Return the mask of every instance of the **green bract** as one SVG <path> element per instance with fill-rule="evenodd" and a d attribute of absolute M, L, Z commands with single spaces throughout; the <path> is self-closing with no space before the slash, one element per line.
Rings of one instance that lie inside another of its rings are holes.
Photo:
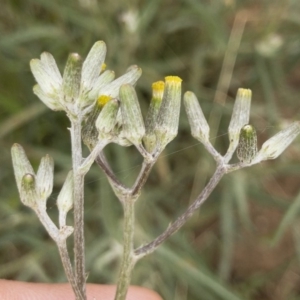
<path fill-rule="evenodd" d="M 237 149 L 237 156 L 241 162 L 250 163 L 255 156 L 257 152 L 257 137 L 255 128 L 251 125 L 246 125 L 241 129 L 240 133 L 239 142 Z"/>

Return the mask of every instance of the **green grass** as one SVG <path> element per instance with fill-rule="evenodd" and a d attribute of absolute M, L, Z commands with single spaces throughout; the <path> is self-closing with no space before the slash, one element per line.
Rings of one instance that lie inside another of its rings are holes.
<path fill-rule="evenodd" d="M 61 282 L 65 279 L 56 248 L 31 210 L 21 205 L 13 175 L 9 148 L 15 142 L 22 144 L 35 167 L 43 155 L 50 153 L 55 159 L 55 188 L 48 205 L 48 210 L 53 219 L 57 218 L 55 198 L 71 165 L 68 121 L 64 114 L 47 110 L 32 92 L 34 81 L 29 69 L 29 60 L 39 56 L 42 51 L 52 52 L 62 71 L 69 52 L 77 52 L 84 56 L 96 40 L 104 40 L 108 46 L 107 67 L 120 76 L 130 64 L 137 64 L 143 68 L 143 75 L 136 85 L 144 114 L 150 99 L 152 82 L 163 79 L 165 75 L 179 75 L 183 80 L 183 90 L 193 90 L 200 100 L 203 111 L 212 127 L 211 139 L 222 154 L 226 151 L 228 144 L 227 130 L 236 90 L 240 87 L 252 89 L 253 95 L 251 122 L 257 129 L 259 145 L 283 126 L 299 118 L 300 76 L 300 4 L 297 0 L 261 1 L 224 0 L 200 1 L 193 0 L 113 1 L 4 0 L 1 5 L 0 20 L 0 183 L 0 278 L 42 282 Z M 188 223 L 156 252 L 138 263 L 133 276 L 133 283 L 157 290 L 167 300 L 271 299 L 300 299 L 299 280 L 300 243 L 299 224 L 300 143 L 299 138 L 275 161 L 267 162 L 229 175 L 223 179 L 208 201 Z M 179 135 L 167 148 L 151 175 L 137 207 L 136 245 L 146 242 L 160 233 L 182 212 L 201 190 L 214 170 L 214 163 L 202 147 L 191 136 L 186 116 L 182 109 Z M 86 179 L 86 200 L 85 209 L 88 282 L 115 283 L 120 255 L 121 227 L 121 208 L 101 171 L 94 167 Z M 106 153 L 123 182 L 132 182 L 142 160 L 135 150 L 109 146 Z M 130 32 L 120 17 L 127 11 L 135 11 L 140 19 L 136 31 Z M 269 45 L 270 56 L 258 49 L 271 37 L 280 39 L 282 46 Z M 238 25 L 233 25 L 237 15 L 243 18 Z M 243 19 L 247 14 L 248 19 L 242 31 Z"/>

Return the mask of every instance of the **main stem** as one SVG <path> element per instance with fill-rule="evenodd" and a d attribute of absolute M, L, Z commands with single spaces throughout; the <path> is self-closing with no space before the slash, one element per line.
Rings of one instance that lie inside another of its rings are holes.
<path fill-rule="evenodd" d="M 76 297 L 76 299 L 84 300 L 85 298 L 86 300 L 85 295 L 82 295 L 78 285 L 75 279 L 73 271 L 68 252 L 65 240 L 57 244 L 62 262 L 68 280 L 72 287 Z"/>
<path fill-rule="evenodd" d="M 86 300 L 86 286 L 85 271 L 84 236 L 84 175 L 80 171 L 80 167 L 82 160 L 81 130 L 81 119 L 72 120 L 71 132 L 72 152 L 72 161 L 74 181 L 74 244 L 75 266 L 75 274 L 76 282 L 81 293 Z"/>
<path fill-rule="evenodd" d="M 123 203 L 124 211 L 124 219 L 123 248 L 123 253 L 121 265 L 118 280 L 117 289 L 115 297 L 115 300 L 125 300 L 129 285 L 130 285 L 131 275 L 133 268 L 135 264 L 136 260 L 133 250 L 134 221 L 134 201 L 133 197 L 128 196 Z"/>

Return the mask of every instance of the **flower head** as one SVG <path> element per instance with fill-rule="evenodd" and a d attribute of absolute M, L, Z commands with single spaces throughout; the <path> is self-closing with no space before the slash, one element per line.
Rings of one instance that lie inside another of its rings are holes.
<path fill-rule="evenodd" d="M 239 143 L 237 149 L 237 156 L 241 162 L 250 163 L 251 163 L 257 152 L 257 139 L 256 132 L 255 128 L 251 125 L 247 124 L 242 128 L 240 132 Z"/>
<path fill-rule="evenodd" d="M 38 206 L 41 208 L 46 209 L 46 202 L 49 196 L 51 195 L 53 187 L 53 183 L 54 163 L 52 158 L 48 155 L 42 158 L 37 174 L 36 175 L 29 161 L 23 148 L 18 144 L 14 144 L 11 149 L 14 172 L 20 196 L 21 200 L 23 204 L 32 208 Z"/>
<path fill-rule="evenodd" d="M 119 89 L 121 85 L 126 84 L 134 85 L 141 75 L 141 69 L 135 66 L 131 68 L 122 76 L 115 80 L 114 79 L 115 76 L 113 71 L 104 71 L 106 66 L 104 62 L 106 53 L 106 46 L 103 41 L 99 41 L 94 44 L 83 63 L 80 56 L 75 53 L 70 54 L 69 58 L 66 65 L 63 76 L 62 76 L 52 55 L 46 52 L 42 53 L 40 59 L 32 59 L 30 63 L 31 70 L 37 82 L 33 89 L 35 94 L 52 110 L 63 110 L 67 112 L 69 116 L 85 115 L 90 112 L 99 96 L 106 95 L 115 98 L 119 95 Z"/>
<path fill-rule="evenodd" d="M 277 158 L 292 142 L 298 135 L 300 132 L 300 122 L 296 121 L 291 124 L 287 127 L 279 132 L 275 135 L 266 141 L 262 146 L 260 150 L 255 157 L 254 160 L 255 163 L 265 160 L 268 160 Z"/>
<path fill-rule="evenodd" d="M 156 140 L 159 148 L 159 152 L 163 150 L 169 142 L 171 142 L 176 136 L 178 132 L 179 120 L 180 109 L 181 103 L 181 85 L 182 79 L 176 76 L 165 76 L 165 82 L 162 102 L 157 116 L 157 122 L 155 126 L 155 130 Z"/>
<path fill-rule="evenodd" d="M 227 152 L 224 159 L 228 162 L 231 158 L 238 145 L 239 140 L 240 136 L 240 132 L 243 127 L 244 126 L 249 123 L 250 111 L 252 92 L 248 89 L 239 88 L 237 94 L 232 113 L 231 120 L 229 125 L 228 132 L 230 144 Z"/>
<path fill-rule="evenodd" d="M 209 135 L 210 129 L 208 124 L 203 113 L 198 100 L 195 94 L 189 91 L 184 94 L 184 103 L 189 122 L 191 129 L 191 133 L 193 137 L 194 137 L 201 142 L 205 144 L 209 141 Z"/>

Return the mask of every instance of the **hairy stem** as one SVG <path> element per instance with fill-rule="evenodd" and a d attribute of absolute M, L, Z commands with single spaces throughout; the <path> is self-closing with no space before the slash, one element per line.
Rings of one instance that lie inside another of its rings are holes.
<path fill-rule="evenodd" d="M 58 240 L 59 236 L 59 231 L 57 227 L 53 222 L 49 216 L 46 211 L 46 208 L 37 207 L 34 209 L 37 216 L 44 227 L 47 231 L 50 236 L 55 242 Z"/>
<path fill-rule="evenodd" d="M 66 244 L 66 240 L 61 240 L 58 229 L 46 212 L 45 208 L 37 207 L 35 211 L 39 219 L 51 237 L 56 243 L 58 248 L 62 263 L 66 276 L 73 289 L 75 296 L 76 294 L 76 299 L 80 300 L 84 300 L 85 299 L 78 287 L 76 281 L 71 263 Z"/>
<path fill-rule="evenodd" d="M 115 296 L 115 300 L 125 300 L 129 285 L 130 285 L 131 275 L 134 266 L 136 261 L 133 251 L 133 246 L 134 224 L 134 198 L 128 196 L 123 203 L 124 209 L 124 222 L 123 245 L 123 253 L 121 265 L 119 273 L 117 288 L 116 294 Z"/>
<path fill-rule="evenodd" d="M 137 255 L 139 259 L 144 256 L 151 253 L 162 243 L 173 234 L 179 230 L 194 213 L 206 200 L 219 182 L 223 176 L 226 172 L 226 167 L 223 165 L 219 165 L 216 170 L 214 174 L 207 185 L 204 189 L 196 199 L 180 217 L 172 224 L 159 236 L 151 242 L 139 248 L 134 251 L 135 255 Z"/>
<path fill-rule="evenodd" d="M 77 284 L 74 274 L 70 260 L 66 244 L 66 241 L 58 241 L 57 244 L 59 251 L 59 252 L 64 269 L 66 275 L 68 280 L 71 285 L 76 297 L 76 300 L 82 300 L 86 299 L 84 295 L 81 292 Z"/>
<path fill-rule="evenodd" d="M 110 167 L 103 152 L 101 151 L 95 160 L 99 167 L 103 170 L 105 174 L 112 183 L 117 186 L 121 187 L 126 188 L 119 180 L 113 172 Z"/>
<path fill-rule="evenodd" d="M 138 195 L 141 189 L 145 183 L 150 173 L 155 162 L 156 161 L 154 161 L 150 163 L 144 161 L 142 165 L 142 167 L 138 176 L 133 186 L 132 191 L 131 193 L 134 198 Z"/>
<path fill-rule="evenodd" d="M 86 290 L 85 267 L 84 244 L 84 177 L 80 171 L 80 167 L 82 160 L 81 130 L 81 119 L 72 120 L 71 132 L 72 152 L 72 161 L 74 181 L 74 243 L 75 265 L 75 276 L 79 291 L 83 295 L 82 299 L 86 299 Z"/>

